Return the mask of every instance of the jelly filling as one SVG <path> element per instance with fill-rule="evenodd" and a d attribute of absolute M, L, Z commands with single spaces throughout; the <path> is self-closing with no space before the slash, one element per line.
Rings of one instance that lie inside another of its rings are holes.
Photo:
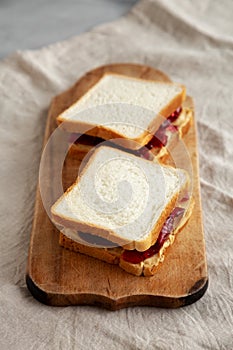
<path fill-rule="evenodd" d="M 161 148 L 166 145 L 168 140 L 168 136 L 166 135 L 166 131 L 176 132 L 177 131 L 177 127 L 171 124 L 173 122 L 178 118 L 182 111 L 182 107 L 180 107 L 172 113 L 160 126 L 151 139 L 146 145 L 142 147 L 138 150 L 138 154 L 142 157 L 148 159 L 149 157 L 148 150 L 150 150 L 154 148 Z"/>
<path fill-rule="evenodd" d="M 72 133 L 69 138 L 69 142 L 72 143 L 78 144 L 80 143 L 84 145 L 96 146 L 97 145 L 100 143 L 105 141 L 105 140 L 101 138 L 88 135 L 84 134 Z"/>
<path fill-rule="evenodd" d="M 174 228 L 174 225 L 175 219 L 179 217 L 184 214 L 185 209 L 180 207 L 176 207 L 171 213 L 170 215 L 165 222 L 161 230 L 157 240 L 155 244 L 145 251 L 141 252 L 140 252 L 136 250 L 124 250 L 124 251 L 121 256 L 123 260 L 135 264 L 139 263 L 152 256 L 158 253 L 161 248 Z"/>
<path fill-rule="evenodd" d="M 141 252 L 134 250 L 124 250 L 121 256 L 123 260 L 135 264 L 139 263 L 152 256 L 158 253 L 161 248 L 170 235 L 174 228 L 174 223 L 176 218 L 181 218 L 184 213 L 185 209 L 180 207 L 176 207 L 171 213 L 165 222 L 161 230 L 157 240 L 155 244 L 145 251 Z M 116 247 L 116 244 L 109 240 L 102 237 L 97 236 L 87 233 L 79 232 L 79 237 L 84 241 L 93 245 L 98 246 L 109 248 Z"/>

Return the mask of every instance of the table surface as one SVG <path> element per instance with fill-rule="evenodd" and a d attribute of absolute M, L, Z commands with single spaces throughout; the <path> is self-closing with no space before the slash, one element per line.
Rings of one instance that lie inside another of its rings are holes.
<path fill-rule="evenodd" d="M 0 5 L 0 59 L 17 50 L 34 49 L 59 41 L 64 40 L 70 37 L 84 32 L 101 23 L 111 21 L 128 12 L 131 7 L 138 1 L 134 0 L 55 0 L 39 0 L 35 1 L 27 0 L 1 0 Z"/>

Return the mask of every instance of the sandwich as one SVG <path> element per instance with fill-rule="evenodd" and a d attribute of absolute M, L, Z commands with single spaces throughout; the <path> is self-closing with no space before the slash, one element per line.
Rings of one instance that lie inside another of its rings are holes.
<path fill-rule="evenodd" d="M 188 131 L 193 119 L 193 109 L 189 99 L 186 96 L 186 90 L 184 86 L 178 83 L 155 81 L 134 78 L 112 73 L 107 73 L 79 99 L 72 105 L 61 113 L 57 118 L 57 123 L 64 129 L 69 132 L 70 154 L 74 155 L 81 160 L 94 147 L 106 142 L 110 146 L 131 150 L 136 155 L 147 158 L 151 155 L 151 160 L 154 158 L 163 160 L 168 156 L 169 148 Z"/>
<path fill-rule="evenodd" d="M 85 164 L 81 169 L 75 182 L 55 203 L 51 208 L 52 220 L 60 232 L 59 242 L 62 247 L 102 260 L 107 263 L 115 264 L 126 271 L 137 276 L 151 276 L 155 274 L 159 266 L 163 262 L 167 248 L 173 243 L 176 235 L 187 222 L 192 212 L 193 202 L 189 193 L 190 181 L 188 173 L 184 170 L 175 168 L 145 159 L 119 149 L 107 146 L 99 146 L 91 151 Z"/>

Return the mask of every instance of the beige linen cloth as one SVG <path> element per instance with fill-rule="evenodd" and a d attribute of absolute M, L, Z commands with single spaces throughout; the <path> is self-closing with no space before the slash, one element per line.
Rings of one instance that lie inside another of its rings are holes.
<path fill-rule="evenodd" d="M 128 15 L 112 23 L 102 25 L 84 34 L 36 51 L 17 52 L 0 63 L 0 122 L 1 155 L 0 266 L 0 349 L 173 349 L 233 349 L 233 235 L 232 220 L 233 198 L 233 107 L 232 103 L 233 83 L 233 10 L 232 1 L 203 0 L 193 1 L 182 0 L 144 1 L 138 3 Z M 66 89 L 87 71 L 97 66 L 114 62 L 134 62 L 148 64 L 164 71 L 174 80 L 185 84 L 189 94 L 195 98 L 199 135 L 200 173 L 205 233 L 210 285 L 204 297 L 194 304 L 184 308 L 172 310 L 158 309 L 150 307 L 138 307 L 112 312 L 100 308 L 87 306 L 59 308 L 46 306 L 36 301 L 28 291 L 25 282 L 25 271 L 42 143 L 48 108 L 52 97 Z"/>

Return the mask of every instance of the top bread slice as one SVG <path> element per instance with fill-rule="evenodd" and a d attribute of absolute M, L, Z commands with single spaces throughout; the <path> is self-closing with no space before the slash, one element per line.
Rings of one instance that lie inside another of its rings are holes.
<path fill-rule="evenodd" d="M 184 170 L 178 169 L 152 162 L 123 151 L 106 146 L 102 146 L 92 151 L 87 162 L 74 183 L 51 208 L 52 218 L 62 231 L 62 226 L 77 231 L 90 233 L 107 239 L 128 249 L 135 249 L 143 251 L 149 248 L 157 239 L 164 222 L 174 208 L 180 192 L 186 185 L 188 181 L 188 175 Z"/>
<path fill-rule="evenodd" d="M 185 99 L 186 93 L 185 87 L 180 84 L 168 82 L 153 81 L 129 77 L 110 73 L 106 73 L 102 78 L 77 101 L 57 117 L 58 124 L 62 123 L 62 127 L 69 132 L 85 133 L 92 136 L 97 136 L 107 140 L 114 138 L 123 138 L 134 141 L 140 145 L 144 145 L 151 139 L 152 135 L 161 123 L 162 118 L 166 118 L 180 106 Z M 132 148 L 137 148 L 133 145 Z"/>

